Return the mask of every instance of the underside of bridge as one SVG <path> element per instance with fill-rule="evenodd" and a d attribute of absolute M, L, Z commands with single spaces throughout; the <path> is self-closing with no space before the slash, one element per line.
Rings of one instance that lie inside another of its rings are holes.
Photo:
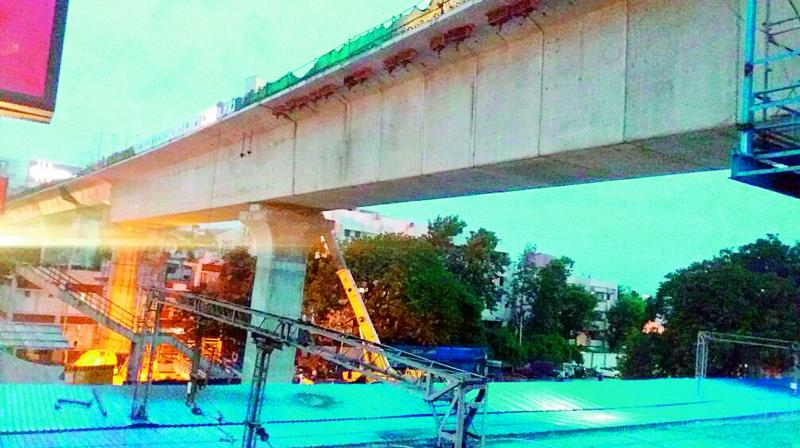
<path fill-rule="evenodd" d="M 728 0 L 673 2 L 653 0 L 587 0 L 567 3 L 488 0 L 451 0 L 395 18 L 321 58 L 303 75 L 291 74 L 222 105 L 214 117 L 200 117 L 180 134 L 138 152 L 133 149 L 75 180 L 10 200 L 5 220 L 19 222 L 83 206 L 106 205 L 112 222 L 154 222 L 176 225 L 235 219 L 252 203 L 268 203 L 324 210 L 396 202 L 729 168 L 731 151 L 737 143 L 736 118 L 741 26 L 737 7 Z"/>

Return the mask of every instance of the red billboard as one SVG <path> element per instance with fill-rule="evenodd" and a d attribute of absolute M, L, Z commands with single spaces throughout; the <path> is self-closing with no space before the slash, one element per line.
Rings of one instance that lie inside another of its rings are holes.
<path fill-rule="evenodd" d="M 0 4 L 0 114 L 45 122 L 49 122 L 54 110 L 66 18 L 68 0 L 2 0 Z"/>
<path fill-rule="evenodd" d="M 8 183 L 8 178 L 4 176 L 0 176 L 0 214 L 3 214 L 6 199 Z"/>

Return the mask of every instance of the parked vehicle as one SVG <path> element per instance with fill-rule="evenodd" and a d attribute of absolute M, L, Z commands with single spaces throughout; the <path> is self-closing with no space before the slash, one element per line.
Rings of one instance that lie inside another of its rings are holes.
<path fill-rule="evenodd" d="M 600 367 L 601 368 L 597 368 L 598 373 L 600 373 L 603 377 L 608 378 L 620 378 L 620 371 L 614 368 Z"/>
<path fill-rule="evenodd" d="M 554 363 L 539 361 L 534 361 L 527 364 L 523 367 L 516 370 L 516 373 L 521 375 L 529 379 L 557 378 L 559 374 L 557 367 Z"/>

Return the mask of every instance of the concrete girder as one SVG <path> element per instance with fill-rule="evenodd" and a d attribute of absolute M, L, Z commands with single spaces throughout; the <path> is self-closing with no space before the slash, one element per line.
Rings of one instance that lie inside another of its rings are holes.
<path fill-rule="evenodd" d="M 394 202 L 728 168 L 728 154 L 736 141 L 735 124 L 739 47 L 738 3 L 727 0 L 691 0 L 684 2 L 640 0 L 543 1 L 529 17 L 511 20 L 500 29 L 486 24 L 486 11 L 505 3 L 498 0 L 460 2 L 455 10 L 407 32 L 379 47 L 191 134 L 88 176 L 110 183 L 111 222 L 156 221 L 174 225 L 234 219 L 251 203 L 288 204 L 322 209 L 345 208 Z M 271 108 L 313 93 L 326 85 L 340 85 L 335 94 L 304 109 L 290 119 L 274 116 Z M 474 36 L 437 54 L 428 48 L 431 37 L 467 23 L 476 25 Z M 390 74 L 382 68 L 385 59 L 407 48 L 420 52 L 411 64 Z M 340 86 L 344 77 L 369 66 L 375 75 L 351 90 Z M 39 193 L 9 202 L 9 211 L 53 198 Z"/>

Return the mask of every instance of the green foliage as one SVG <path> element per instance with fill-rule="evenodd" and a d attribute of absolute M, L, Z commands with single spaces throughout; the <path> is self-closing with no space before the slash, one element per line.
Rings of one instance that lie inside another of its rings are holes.
<path fill-rule="evenodd" d="M 253 283 L 255 275 L 256 261 L 255 257 L 250 255 L 247 248 L 243 247 L 237 247 L 225 253 L 223 257 L 224 263 L 222 271 L 219 277 L 218 297 L 222 300 L 245 305 L 249 305 L 253 287 Z"/>
<path fill-rule="evenodd" d="M 667 300 L 664 296 L 656 295 L 648 298 L 645 302 L 645 316 L 646 320 L 654 320 L 659 317 L 663 317 L 667 315 L 668 311 L 668 305 Z"/>
<path fill-rule="evenodd" d="M 371 317 L 381 338 L 388 342 L 432 345 L 447 343 L 473 343 L 482 341 L 483 335 L 480 314 L 483 308 L 479 299 L 447 269 L 440 254 L 427 239 L 388 234 L 357 238 L 344 247 L 345 259 L 357 282 L 365 286 L 364 300 Z"/>
<path fill-rule="evenodd" d="M 456 246 L 454 239 L 462 233 L 466 227 L 466 223 L 457 216 L 444 216 L 446 217 L 437 216 L 434 220 L 428 222 L 428 231 L 425 237 L 433 247 L 441 253 L 446 254 L 446 259 L 452 256 Z"/>
<path fill-rule="evenodd" d="M 587 329 L 596 317 L 596 314 L 594 310 L 597 305 L 597 298 L 583 287 L 578 285 L 567 285 L 562 294 L 561 299 L 562 302 L 559 317 L 562 338 L 571 338 L 578 332 Z"/>
<path fill-rule="evenodd" d="M 9 275 L 14 269 L 15 265 L 22 263 L 29 263 L 33 264 L 38 263 L 41 253 L 41 248 L 19 247 L 2 247 L 0 250 L 0 275 Z"/>
<path fill-rule="evenodd" d="M 502 360 L 518 367 L 532 361 L 544 361 L 556 363 L 571 362 L 583 363 L 581 352 L 577 347 L 570 344 L 568 340 L 556 334 L 544 335 L 539 334 L 524 336 L 521 346 L 514 330 L 506 326 L 488 331 L 488 340 L 490 352 L 493 359 Z"/>
<path fill-rule="evenodd" d="M 555 363 L 572 362 L 583 363 L 582 356 L 579 350 L 576 346 L 570 344 L 568 340 L 561 336 L 556 334 L 537 334 L 532 336 L 526 342 L 526 348 L 528 360 L 534 360 L 551 362 Z"/>
<path fill-rule="evenodd" d="M 98 246 L 92 258 L 92 263 L 90 268 L 97 271 L 101 270 L 105 262 L 109 262 L 112 257 L 112 252 L 110 248 L 106 247 Z"/>
<path fill-rule="evenodd" d="M 345 260 L 359 286 L 364 288 L 363 297 L 371 318 L 382 340 L 392 343 L 431 344 L 454 343 L 482 343 L 486 340 L 480 315 L 485 306 L 492 306 L 500 300 L 504 290 L 495 282 L 508 263 L 507 255 L 497 251 L 498 239 L 494 233 L 483 229 L 471 233 L 463 245 L 454 241 L 466 229 L 466 223 L 456 216 L 437 217 L 429 226 L 429 232 L 423 237 L 392 235 L 367 236 L 351 240 L 342 249 Z M 335 275 L 336 268 L 332 260 L 326 257 L 318 257 L 321 247 L 309 256 L 304 294 L 304 315 L 318 323 L 344 331 L 352 331 L 356 325 L 352 318 L 352 312 Z"/>
<path fill-rule="evenodd" d="M 483 302 L 486 308 L 493 309 L 502 298 L 504 291 L 497 281 L 504 273 L 509 263 L 508 255 L 497 250 L 499 239 L 494 232 L 481 228 L 476 231 L 471 231 L 465 243 L 460 245 L 455 242 L 455 238 L 462 234 L 467 224 L 457 216 L 438 217 L 430 223 L 425 239 L 442 255 L 446 267 Z"/>
<path fill-rule="evenodd" d="M 306 277 L 304 288 L 303 312 L 306 318 L 314 322 L 324 322 L 331 311 L 337 310 L 344 306 L 349 306 L 341 284 L 336 274 L 337 268 L 332 256 L 322 256 L 324 249 L 319 242 L 309 253 L 306 268 Z M 354 322 L 349 325 L 353 326 Z"/>
<path fill-rule="evenodd" d="M 520 344 L 517 335 L 511 327 L 500 327 L 491 329 L 487 331 L 487 340 L 491 359 L 506 361 L 514 366 L 522 366 L 528 359 L 527 346 Z"/>
<path fill-rule="evenodd" d="M 245 306 L 249 306 L 252 292 L 256 265 L 256 258 L 250 255 L 248 249 L 244 247 L 236 247 L 223 255 L 224 264 L 220 274 L 216 291 L 198 291 L 220 300 L 234 303 Z M 192 339 L 196 337 L 196 325 L 202 325 L 202 334 L 206 337 L 221 337 L 223 341 L 223 357 L 230 358 L 234 352 L 242 358 L 247 336 L 246 331 L 214 321 L 203 319 L 197 321 L 189 312 L 175 310 L 180 320 L 187 322 L 186 331 L 186 337 Z"/>
<path fill-rule="evenodd" d="M 567 279 L 570 275 L 573 263 L 569 258 L 563 257 L 554 260 L 546 266 L 537 268 L 528 262 L 528 251 L 521 256 L 511 282 L 512 295 L 525 309 L 530 311 L 530 317 L 526 320 L 525 330 L 527 334 L 556 334 L 566 339 L 572 337 L 576 331 L 584 330 L 594 317 L 594 309 L 596 305 L 596 299 L 590 292 L 579 286 L 567 284 Z"/>
<path fill-rule="evenodd" d="M 671 372 L 668 335 L 654 333 L 646 334 L 632 329 L 625 340 L 625 351 L 619 364 L 620 372 L 624 378 L 637 379 L 650 378 L 667 375 Z"/>
<path fill-rule="evenodd" d="M 651 349 L 661 341 L 667 353 L 663 358 L 668 359 L 659 370 L 652 370 L 653 374 L 687 376 L 694 372 L 694 348 L 697 332 L 701 330 L 736 333 L 781 339 L 797 340 L 800 333 L 800 244 L 791 247 L 780 242 L 775 236 L 770 235 L 733 251 L 725 250 L 712 259 L 696 263 L 667 275 L 658 292 L 657 299 L 648 303 L 648 315 L 656 310 L 666 318 L 666 331 L 662 337 L 633 338 L 625 352 L 631 363 L 638 363 L 640 351 Z M 736 375 L 743 363 L 765 367 L 783 364 L 784 360 L 775 358 L 773 354 L 729 348 L 715 349 L 709 364 L 709 375 Z M 632 364 L 630 370 L 638 372 L 646 367 Z"/>
<path fill-rule="evenodd" d="M 639 294 L 634 291 L 621 291 L 616 302 L 609 310 L 607 314 L 608 326 L 608 339 L 609 347 L 612 352 L 618 351 L 622 346 L 628 333 L 632 332 L 641 332 L 643 325 L 646 321 L 645 308 L 645 302 Z"/>

